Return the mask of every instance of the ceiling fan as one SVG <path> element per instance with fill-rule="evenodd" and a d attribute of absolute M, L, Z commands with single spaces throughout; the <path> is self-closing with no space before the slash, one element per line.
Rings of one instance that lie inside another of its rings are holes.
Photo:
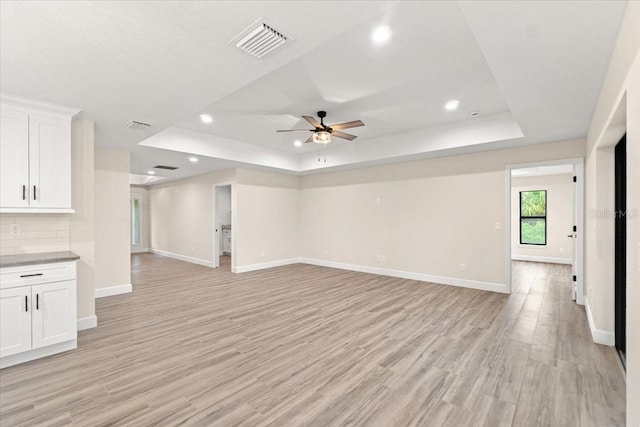
<path fill-rule="evenodd" d="M 343 129 L 365 126 L 361 120 L 352 121 L 331 125 L 324 124 L 323 120 L 327 114 L 325 111 L 318 111 L 317 114 L 320 119 L 320 122 L 310 116 L 300 116 L 314 127 L 314 129 L 301 129 L 277 130 L 277 132 L 297 132 L 301 131 L 314 133 L 304 142 L 307 143 L 329 144 L 332 136 L 352 141 L 358 136 L 340 131 Z"/>

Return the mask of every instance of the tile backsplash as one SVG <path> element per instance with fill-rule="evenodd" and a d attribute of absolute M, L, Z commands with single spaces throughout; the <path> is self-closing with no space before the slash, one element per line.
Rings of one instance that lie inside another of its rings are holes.
<path fill-rule="evenodd" d="M 70 221 L 69 214 L 0 214 L 0 256 L 8 255 L 62 251 L 69 251 L 70 241 Z"/>

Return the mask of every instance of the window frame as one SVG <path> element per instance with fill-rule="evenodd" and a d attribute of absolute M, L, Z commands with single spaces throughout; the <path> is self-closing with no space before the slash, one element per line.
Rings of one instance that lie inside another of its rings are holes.
<path fill-rule="evenodd" d="M 522 191 L 519 191 L 519 245 L 547 246 L 547 236 L 548 228 L 547 230 L 548 198 L 548 194 L 547 190 L 526 190 Z M 544 192 L 545 208 L 545 215 L 523 216 L 522 213 L 522 192 Z M 544 220 L 544 243 L 524 243 L 522 240 L 522 219 L 540 219 Z"/>

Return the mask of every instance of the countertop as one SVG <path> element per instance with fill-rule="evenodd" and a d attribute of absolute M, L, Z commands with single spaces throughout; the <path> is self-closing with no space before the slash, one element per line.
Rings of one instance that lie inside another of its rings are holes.
<path fill-rule="evenodd" d="M 13 267 L 31 265 L 65 262 L 78 260 L 80 257 L 74 253 L 69 251 L 64 251 L 60 252 L 54 252 L 30 254 L 0 256 L 0 268 Z"/>

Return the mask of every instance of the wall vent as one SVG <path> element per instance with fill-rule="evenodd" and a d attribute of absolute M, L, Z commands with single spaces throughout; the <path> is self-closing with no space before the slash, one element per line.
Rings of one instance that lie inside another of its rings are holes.
<path fill-rule="evenodd" d="M 289 40 L 294 39 L 265 20 L 260 18 L 229 42 L 235 44 L 235 46 L 247 53 L 255 57 L 260 58 L 282 45 Z"/>
<path fill-rule="evenodd" d="M 125 124 L 124 127 L 129 129 L 140 130 L 146 130 L 150 128 L 151 126 L 150 124 L 138 121 L 131 120 Z"/>
<path fill-rule="evenodd" d="M 152 168 L 157 169 L 170 170 L 174 170 L 178 169 L 178 167 L 162 165 L 157 165 Z"/>

